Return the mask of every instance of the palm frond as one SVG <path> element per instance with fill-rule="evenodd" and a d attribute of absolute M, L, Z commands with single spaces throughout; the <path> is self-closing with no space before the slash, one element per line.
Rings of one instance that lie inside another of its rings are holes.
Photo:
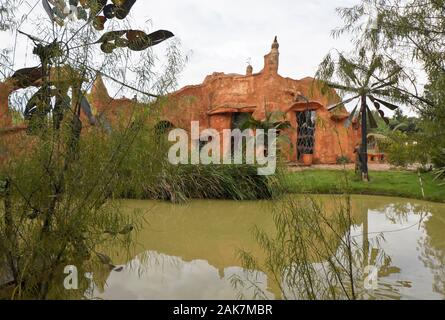
<path fill-rule="evenodd" d="M 389 109 L 393 111 L 399 108 L 400 107 L 393 104 L 374 97 L 375 100 Z"/>
<path fill-rule="evenodd" d="M 357 95 L 353 97 L 339 102 L 333 105 L 329 105 L 327 108 L 329 112 L 330 111 L 340 106 L 348 103 L 360 97 L 360 95 Z"/>
<path fill-rule="evenodd" d="M 351 61 L 350 61 L 344 57 L 344 55 L 340 53 L 339 56 L 339 72 L 343 74 L 344 77 L 349 79 L 353 82 L 358 86 L 362 85 L 355 73 L 357 69 L 357 65 Z"/>
<path fill-rule="evenodd" d="M 360 88 L 353 87 L 351 86 L 343 85 L 336 83 L 327 81 L 326 84 L 329 87 L 343 91 L 349 92 L 360 93 Z"/>
<path fill-rule="evenodd" d="M 368 86 L 371 78 L 376 71 L 382 67 L 383 63 L 382 58 L 381 56 L 374 53 L 373 52 L 369 67 L 366 74 L 364 86 Z"/>
<path fill-rule="evenodd" d="M 267 113 L 266 118 L 268 121 L 279 122 L 277 121 L 282 121 L 286 119 L 286 113 L 282 111 L 276 110 L 278 111 L 269 112 Z"/>
<path fill-rule="evenodd" d="M 353 109 L 344 125 L 346 127 L 344 128 L 349 128 L 349 127 L 351 124 L 354 118 L 356 112 L 358 108 L 358 103 L 357 106 Z"/>
<path fill-rule="evenodd" d="M 249 114 L 249 118 L 240 125 L 240 129 L 243 130 L 255 128 L 260 128 L 261 126 L 261 121 L 255 119 L 250 115 Z"/>
<path fill-rule="evenodd" d="M 378 126 L 376 120 L 375 120 L 371 111 L 369 107 L 368 106 L 367 104 L 366 106 L 368 119 L 369 121 L 370 127 L 374 129 L 378 128 Z"/>
<path fill-rule="evenodd" d="M 290 122 L 288 121 L 280 121 L 282 122 L 277 122 L 273 123 L 273 128 L 275 128 L 277 130 L 281 130 L 288 129 L 292 127 Z"/>

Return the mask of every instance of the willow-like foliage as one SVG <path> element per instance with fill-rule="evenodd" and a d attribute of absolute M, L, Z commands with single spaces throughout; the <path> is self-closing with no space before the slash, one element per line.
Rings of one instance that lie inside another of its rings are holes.
<path fill-rule="evenodd" d="M 256 227 L 253 233 L 264 255 L 260 258 L 247 251 L 239 250 L 239 256 L 245 269 L 249 270 L 244 278 L 232 276 L 232 285 L 236 288 L 253 288 L 255 299 L 267 299 L 268 295 L 257 283 L 258 270 L 267 275 L 269 288 L 274 292 L 276 299 L 293 300 L 347 300 L 385 298 L 386 293 L 379 288 L 370 295 L 366 288 L 367 266 L 371 264 L 386 269 L 391 265 L 391 259 L 382 251 L 378 249 L 384 237 L 380 234 L 373 238 L 369 237 L 367 227 L 367 211 L 363 213 L 352 207 L 349 195 L 333 198 L 334 205 L 328 206 L 310 196 L 287 197 L 277 202 L 274 207 L 274 216 L 275 232 L 271 234 Z"/>
<path fill-rule="evenodd" d="M 444 151 L 445 147 L 445 108 L 444 92 L 445 86 L 445 34 L 443 30 L 445 23 L 445 1 L 441 0 L 363 0 L 358 4 L 348 8 L 339 8 L 338 12 L 344 21 L 344 25 L 333 32 L 334 36 L 346 34 L 352 35 L 355 40 L 356 45 L 375 51 L 398 62 L 402 69 L 406 79 L 393 88 L 393 95 L 404 98 L 405 103 L 416 111 L 420 117 L 420 132 L 416 137 L 419 147 L 423 148 L 422 152 L 428 155 L 432 163 L 437 167 L 445 167 Z"/>
<path fill-rule="evenodd" d="M 19 81 L 13 64 L 15 49 L 5 48 L 10 60 L 3 60 L 4 80 L 26 88 L 12 97 L 17 109 L 25 113 L 27 132 L 20 131 L 6 135 L 0 132 L 1 167 L 0 172 L 0 294 L 3 299 L 82 299 L 91 282 L 83 274 L 101 268 L 109 272 L 119 272 L 120 268 L 114 265 L 113 253 L 135 244 L 132 240 L 140 225 L 142 217 L 136 214 L 125 214 L 120 211 L 118 198 L 122 196 L 120 179 L 127 158 L 136 142 L 156 113 L 158 97 L 172 90 L 185 61 L 181 54 L 179 40 L 168 42 L 165 56 L 159 64 L 153 48 L 138 53 L 119 47 L 111 54 L 104 54 L 94 42 L 100 34 L 89 21 L 77 20 L 59 25 L 32 10 L 32 5 L 21 7 L 22 1 L 8 1 L 1 7 L 16 11 L 18 15 L 2 16 L 1 23 L 19 39 L 27 39 L 31 44 L 29 55 L 38 55 L 36 70 L 42 70 L 37 90 L 29 93 L 28 87 L 35 84 L 34 79 L 29 83 Z M 111 130 L 101 122 L 103 114 L 96 114 L 98 121 L 80 121 L 81 110 L 89 112 L 85 99 L 99 73 L 112 85 L 113 96 L 139 94 L 138 100 L 146 102 L 129 105 L 117 128 Z M 68 290 L 64 287 L 65 269 L 69 264 L 78 267 L 79 290 Z M 128 19 L 107 24 L 112 28 L 129 28 Z M 18 12 L 24 13 L 19 19 Z"/>

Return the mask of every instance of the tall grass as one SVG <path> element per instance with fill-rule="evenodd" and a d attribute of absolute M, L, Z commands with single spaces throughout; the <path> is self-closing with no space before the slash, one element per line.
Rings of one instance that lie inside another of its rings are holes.
<path fill-rule="evenodd" d="M 127 153 L 125 161 L 119 171 L 119 187 L 113 192 L 118 196 L 124 198 L 149 199 L 157 199 L 169 201 L 176 203 L 186 201 L 190 199 L 219 199 L 242 200 L 269 199 L 276 197 L 283 192 L 282 182 L 283 178 L 282 169 L 278 168 L 275 176 L 259 176 L 256 165 L 219 165 L 215 164 L 205 165 L 171 165 L 167 157 L 171 142 L 167 141 L 167 135 L 164 131 L 161 135 L 156 130 L 156 125 L 149 123 Z"/>
<path fill-rule="evenodd" d="M 148 184 L 146 181 L 140 190 L 124 188 L 122 196 L 128 198 L 157 199 L 169 201 L 176 203 L 186 201 L 190 199 L 219 199 L 242 200 L 270 199 L 280 193 L 280 187 L 279 178 L 275 177 L 258 176 L 256 167 L 251 165 L 184 165 L 174 166 L 166 164 L 164 168 L 159 172 L 155 176 Z"/>

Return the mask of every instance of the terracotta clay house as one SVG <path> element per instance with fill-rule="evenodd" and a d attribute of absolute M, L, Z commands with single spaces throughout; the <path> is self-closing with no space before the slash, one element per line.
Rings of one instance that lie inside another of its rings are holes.
<path fill-rule="evenodd" d="M 311 154 L 313 158 L 313 163 L 328 164 L 334 164 L 342 157 L 347 157 L 351 160 L 355 159 L 354 148 L 359 142 L 361 137 L 359 126 L 355 125 L 345 128 L 344 124 L 350 114 L 343 108 L 336 108 L 335 112 L 328 111 L 327 106 L 339 101 L 339 97 L 334 92 L 324 96 L 314 84 L 314 79 L 309 77 L 299 80 L 283 77 L 278 74 L 279 60 L 279 45 L 275 37 L 270 53 L 264 56 L 264 67 L 259 73 L 254 73 L 252 66 L 248 66 L 245 75 L 237 74 L 214 73 L 206 77 L 203 83 L 199 85 L 187 86 L 178 91 L 171 94 L 171 102 L 162 112 L 163 120 L 173 126 L 189 130 L 191 121 L 199 121 L 201 130 L 211 128 L 221 131 L 225 129 L 235 129 L 249 113 L 256 119 L 261 120 L 265 118 L 266 112 L 279 111 L 284 112 L 292 127 L 285 132 L 289 137 L 293 146 L 286 152 L 288 160 L 301 163 L 304 154 Z"/>
<path fill-rule="evenodd" d="M 275 37 L 270 53 L 264 56 L 264 68 L 257 73 L 253 72 L 252 66 L 248 66 L 245 74 L 236 74 L 214 73 L 206 77 L 203 83 L 199 85 L 187 86 L 169 95 L 168 103 L 160 111 L 160 126 L 174 127 L 190 130 L 191 121 L 199 121 L 201 130 L 212 128 L 218 131 L 237 128 L 250 113 L 257 120 L 265 119 L 266 112 L 282 111 L 293 127 L 281 133 L 288 135 L 293 147 L 283 152 L 289 161 L 301 162 L 305 154 L 311 155 L 312 163 L 327 164 L 335 164 L 341 158 L 355 159 L 354 149 L 361 139 L 360 125 L 355 124 L 345 129 L 344 123 L 350 115 L 345 108 L 338 108 L 331 112 L 326 107 L 339 101 L 339 97 L 333 91 L 329 95 L 321 93 L 314 83 L 314 79 L 309 77 L 299 80 L 283 77 L 278 74 L 279 60 L 279 45 Z M 125 98 L 117 99 L 110 97 L 100 75 L 96 80 L 88 98 L 96 117 L 103 116 L 111 123 L 118 120 L 121 114 L 128 113 L 131 106 L 135 104 L 134 100 Z M 10 128 L 11 120 L 8 111 L 8 96 L 16 88 L 10 88 L 6 81 L 1 84 L 0 97 L 0 128 L 14 131 L 22 127 Z M 87 123 L 83 114 L 83 122 Z"/>

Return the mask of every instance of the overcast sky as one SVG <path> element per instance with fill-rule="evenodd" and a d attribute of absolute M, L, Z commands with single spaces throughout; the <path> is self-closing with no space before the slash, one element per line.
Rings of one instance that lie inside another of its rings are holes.
<path fill-rule="evenodd" d="M 329 32 L 343 23 L 335 11 L 335 7 L 348 6 L 358 3 L 358 0 L 278 0 L 271 1 L 261 0 L 228 0 L 220 1 L 198 0 L 171 0 L 169 1 L 137 1 L 132 14 L 138 18 L 151 18 L 154 28 L 165 28 L 174 32 L 182 41 L 185 52 L 192 51 L 191 59 L 180 79 L 180 85 L 201 83 L 206 75 L 213 72 L 244 73 L 249 57 L 256 72 L 263 68 L 263 56 L 269 52 L 273 37 L 277 34 L 280 45 L 280 74 L 294 78 L 301 78 L 314 75 L 318 65 L 324 56 L 334 47 L 343 50 L 351 49 L 348 39 L 333 40 Z"/>
<path fill-rule="evenodd" d="M 272 1 L 258 0 L 227 0 L 221 1 L 199 0 L 178 0 L 156 1 L 139 0 L 133 7 L 130 20 L 139 27 L 142 22 L 150 20 L 151 30 L 162 29 L 169 29 L 182 41 L 184 53 L 190 54 L 190 59 L 180 79 L 180 86 L 201 83 L 206 75 L 215 72 L 244 73 L 249 58 L 254 68 L 254 72 L 263 69 L 263 55 L 269 52 L 274 36 L 277 35 L 280 43 L 280 74 L 297 79 L 314 75 L 320 61 L 334 47 L 341 50 L 349 50 L 350 46 L 348 39 L 333 39 L 330 35 L 331 30 L 343 24 L 334 8 L 354 5 L 359 0 L 276 0 Z M 35 58 L 31 53 L 24 37 L 19 35 L 14 69 L 32 65 Z M 47 19 L 40 0 L 26 0 L 18 15 L 28 13 L 31 6 L 37 5 L 29 17 Z M 9 33 L 2 32 L 0 36 L 0 44 L 3 49 L 6 43 L 11 44 L 14 37 Z M 24 24 L 23 29 L 32 33 Z M 154 50 L 163 50 L 157 46 Z"/>
<path fill-rule="evenodd" d="M 190 59 L 179 79 L 179 86 L 202 83 L 206 75 L 214 72 L 237 73 L 244 73 L 249 60 L 256 73 L 263 68 L 263 56 L 269 52 L 274 36 L 278 36 L 280 47 L 280 60 L 279 73 L 283 76 L 298 79 L 314 75 L 320 62 L 327 53 L 334 48 L 343 51 L 351 51 L 352 45 L 348 35 L 338 39 L 332 39 L 331 31 L 344 24 L 334 9 L 341 7 L 349 7 L 359 3 L 359 0 L 278 0 L 271 1 L 261 0 L 226 0 L 222 1 L 200 0 L 176 0 L 156 1 L 138 0 L 131 11 L 131 27 L 138 28 L 145 24 L 149 31 L 160 29 L 170 30 L 181 40 L 184 54 L 189 54 Z M 31 52 L 31 44 L 22 36 L 18 36 L 16 55 L 14 70 L 37 63 Z M 30 16 L 37 22 L 41 19 L 48 19 L 39 0 L 26 0 L 18 15 L 29 12 L 31 6 L 37 5 Z M 0 48 L 13 44 L 14 37 L 8 32 L 1 32 L 0 37 Z M 162 52 L 166 45 L 162 44 L 153 48 L 157 52 Z M 35 34 L 34 30 L 21 26 L 26 31 Z M 33 24 L 28 24 L 32 29 Z"/>

